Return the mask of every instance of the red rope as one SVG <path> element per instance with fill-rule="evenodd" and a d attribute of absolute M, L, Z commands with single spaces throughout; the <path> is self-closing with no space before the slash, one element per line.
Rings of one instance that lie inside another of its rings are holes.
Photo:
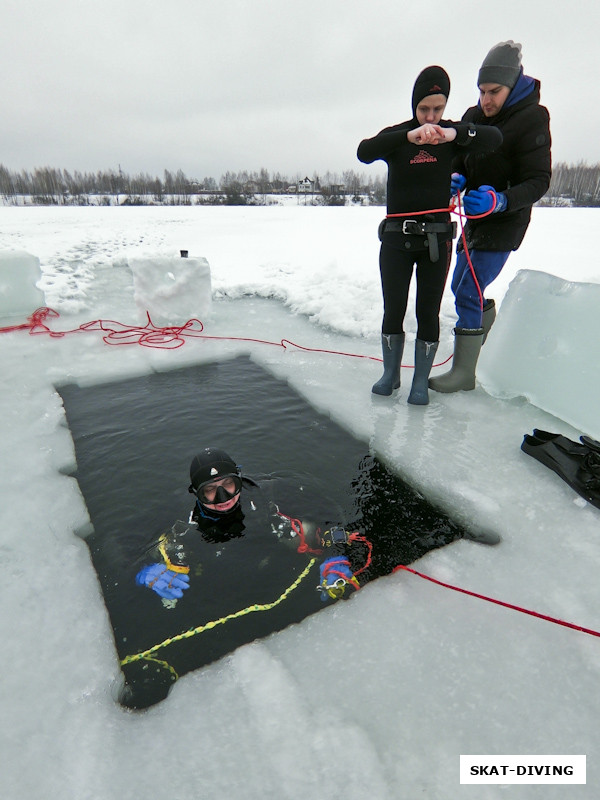
<path fill-rule="evenodd" d="M 399 565 L 392 570 L 393 573 L 403 570 L 439 586 L 525 614 L 540 619 L 600 638 L 600 632 L 519 606 L 462 588 L 439 580 L 404 565 Z M 282 512 L 278 511 L 279 515 L 287 519 L 290 523 L 292 528 L 300 538 L 301 543 L 296 550 L 300 553 L 308 552 L 320 556 L 324 551 L 312 549 L 307 545 L 302 522 L 298 519 L 292 518 Z M 354 573 L 355 579 L 369 567 L 372 561 L 372 555 L 373 545 L 368 539 L 357 532 L 353 532 L 348 538 L 349 543 L 359 541 L 366 545 L 368 552 L 364 565 Z M 346 577 L 332 568 L 329 571 L 342 577 Z M 353 587 L 358 590 L 360 586 Z"/>
<path fill-rule="evenodd" d="M 53 331 L 44 323 L 49 317 L 58 318 L 59 313 L 49 308 L 39 308 L 29 317 L 27 323 L 0 328 L 0 334 L 23 330 L 29 331 L 30 335 L 46 334 L 54 338 L 59 338 L 73 334 L 94 331 L 104 332 L 103 340 L 106 344 L 114 346 L 137 344 L 142 346 L 160 349 L 175 349 L 184 345 L 187 338 L 193 338 L 206 340 L 246 342 L 280 347 L 287 351 L 288 346 L 304 351 L 364 359 L 382 362 L 381 358 L 369 355 L 352 353 L 321 348 L 313 348 L 300 345 L 288 339 L 283 338 L 278 342 L 249 337 L 211 336 L 203 333 L 204 325 L 199 319 L 191 318 L 181 326 L 156 326 L 146 311 L 148 321 L 145 326 L 129 326 L 114 320 L 95 320 L 81 325 L 77 328 L 64 331 Z M 436 365 L 441 366 L 452 358 L 452 356 Z M 414 369 L 414 365 L 401 365 L 405 368 Z"/>
<path fill-rule="evenodd" d="M 276 514 L 288 520 L 293 530 L 299 538 L 301 542 L 297 549 L 297 553 L 310 553 L 316 555 L 322 555 L 324 551 L 321 549 L 312 549 L 307 544 L 302 521 L 291 517 L 282 512 L 278 509 Z M 348 535 L 348 544 L 358 541 L 364 544 L 367 548 L 367 556 L 362 567 L 354 573 L 354 577 L 356 577 L 366 570 L 372 564 L 372 555 L 373 545 L 366 537 L 361 535 L 357 531 Z"/>
<path fill-rule="evenodd" d="M 463 242 L 463 246 L 467 261 L 475 286 L 479 295 L 480 305 L 483 312 L 484 301 L 483 294 L 474 269 L 470 256 L 467 244 L 464 226 L 463 219 L 480 219 L 490 215 L 495 209 L 497 202 L 496 194 L 488 189 L 488 192 L 492 197 L 493 204 L 491 209 L 483 214 L 475 215 L 468 215 L 462 211 L 460 192 L 457 196 L 457 205 L 453 200 L 447 208 L 433 209 L 422 211 L 418 211 L 387 214 L 385 218 L 399 218 L 416 216 L 435 213 L 456 213 L 459 217 L 461 225 L 461 237 Z M 452 359 L 451 355 L 443 364 Z M 437 364 L 433 366 L 441 366 L 442 364 Z"/>
<path fill-rule="evenodd" d="M 534 611 L 487 596 L 470 591 L 441 581 L 419 572 L 404 565 L 399 565 L 392 572 L 403 570 L 443 587 L 492 603 L 541 619 L 575 630 L 594 636 L 600 637 L 600 632 L 587 628 Z"/>
<path fill-rule="evenodd" d="M 289 516 L 277 509 L 277 514 L 290 522 L 292 529 L 300 539 L 300 544 L 297 549 L 297 552 L 302 553 L 310 553 L 314 555 L 322 555 L 323 551 L 320 549 L 312 549 L 307 545 L 303 525 L 301 520 Z"/>
<path fill-rule="evenodd" d="M 361 535 L 357 532 L 352 532 L 348 538 L 350 543 L 357 541 L 361 542 L 366 546 L 368 551 L 366 560 L 362 567 L 355 572 L 354 575 L 356 577 L 366 570 L 370 565 L 372 561 L 372 555 L 373 545 L 366 537 Z"/>
<path fill-rule="evenodd" d="M 484 595 L 441 581 L 404 565 L 399 565 L 392 570 L 392 574 L 402 570 L 445 588 L 516 611 L 562 626 L 594 636 L 600 637 L 600 632 L 519 606 Z M 300 553 L 308 552 L 320 556 L 324 551 L 312 549 L 307 545 L 303 527 L 301 520 L 290 517 L 278 510 L 278 514 L 289 521 L 292 528 L 302 541 L 296 550 Z M 358 541 L 367 546 L 368 552 L 364 565 L 354 573 L 355 579 L 371 565 L 373 545 L 368 539 L 357 532 L 352 532 L 347 539 L 349 543 Z"/>
<path fill-rule="evenodd" d="M 483 313 L 484 301 L 483 294 L 473 266 L 466 240 L 465 228 L 463 224 L 463 218 L 471 219 L 475 218 L 476 219 L 485 216 L 491 212 L 473 217 L 463 216 L 460 197 L 459 193 L 457 197 L 458 203 L 458 213 L 461 225 L 461 235 L 464 251 L 475 286 L 479 295 L 480 307 Z M 492 212 L 496 204 L 496 198 L 494 193 L 493 198 Z"/>
<path fill-rule="evenodd" d="M 23 324 L 4 327 L 0 328 L 0 333 L 7 332 L 11 332 L 21 330 L 28 330 L 31 335 L 39 332 L 44 332 L 49 334 L 58 336 L 63 334 L 53 334 L 45 324 L 45 320 L 49 317 L 54 317 L 58 318 L 59 314 L 55 311 L 46 307 L 40 307 L 31 316 L 27 318 L 27 322 Z"/>
<path fill-rule="evenodd" d="M 468 215 L 461 210 L 460 195 L 457 195 L 458 207 L 458 212 L 456 209 L 457 205 L 453 200 L 448 207 L 435 209 L 387 214 L 385 218 L 395 218 L 410 217 L 438 213 L 457 213 L 461 218 L 468 219 L 480 219 L 490 215 L 494 211 L 497 202 L 495 193 L 488 190 L 488 193 L 492 195 L 493 205 L 491 209 L 479 215 Z"/>
<path fill-rule="evenodd" d="M 437 213 L 452 213 L 456 207 L 453 201 L 449 206 L 445 208 L 431 209 L 419 211 L 415 211 L 398 213 L 391 213 L 386 214 L 386 218 L 395 218 L 410 217 L 430 214 Z"/>

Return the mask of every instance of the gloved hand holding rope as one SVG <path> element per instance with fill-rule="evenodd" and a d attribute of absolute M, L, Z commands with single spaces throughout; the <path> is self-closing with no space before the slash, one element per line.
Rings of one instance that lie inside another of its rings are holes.
<path fill-rule="evenodd" d="M 335 556 L 327 559 L 320 564 L 320 584 L 318 588 L 321 592 L 321 600 L 325 602 L 328 598 L 335 599 L 339 599 L 344 595 L 347 584 L 351 584 L 356 590 L 360 588 L 357 580 L 351 570 L 350 561 L 345 556 Z"/>
<path fill-rule="evenodd" d="M 141 586 L 145 586 L 151 589 L 161 597 L 167 599 L 180 599 L 183 595 L 183 591 L 189 588 L 189 576 L 180 572 L 176 572 L 167 568 L 163 563 L 153 563 L 141 569 L 136 576 L 136 583 Z"/>

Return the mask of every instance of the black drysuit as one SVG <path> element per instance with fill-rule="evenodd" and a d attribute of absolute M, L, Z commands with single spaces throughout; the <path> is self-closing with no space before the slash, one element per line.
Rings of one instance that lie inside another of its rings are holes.
<path fill-rule="evenodd" d="M 368 164 L 380 159 L 388 164 L 387 195 L 387 214 L 402 214 L 400 219 L 386 219 L 380 227 L 380 267 L 384 305 L 382 332 L 386 334 L 402 334 L 413 267 L 417 265 L 417 286 L 416 313 L 418 326 L 417 338 L 430 342 L 439 340 L 439 310 L 450 263 L 452 233 L 448 209 L 450 198 L 450 178 L 453 160 L 463 151 L 492 151 L 501 144 L 502 136 L 496 127 L 440 121 L 439 126 L 455 128 L 457 135 L 453 141 L 436 145 L 414 145 L 407 140 L 407 133 L 421 125 L 414 119 L 385 129 L 376 136 L 360 143 L 357 154 L 359 160 Z M 439 255 L 431 251 L 426 236 L 403 232 L 403 222 L 410 219 L 438 223 L 447 223 L 447 233 L 436 233 Z M 411 216 L 411 212 L 431 211 L 431 214 Z"/>

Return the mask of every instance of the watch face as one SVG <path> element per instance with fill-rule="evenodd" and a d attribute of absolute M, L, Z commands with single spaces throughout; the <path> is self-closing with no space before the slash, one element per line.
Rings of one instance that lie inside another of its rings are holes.
<path fill-rule="evenodd" d="M 338 527 L 331 529 L 332 539 L 334 543 L 346 543 L 346 531 L 342 528 Z"/>

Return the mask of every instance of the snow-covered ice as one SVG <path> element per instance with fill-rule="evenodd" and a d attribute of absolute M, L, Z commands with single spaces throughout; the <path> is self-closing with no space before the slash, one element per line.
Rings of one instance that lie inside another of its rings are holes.
<path fill-rule="evenodd" d="M 183 248 L 210 265 L 213 302 L 203 321 L 206 334 L 274 343 L 188 339 L 178 350 L 107 346 L 96 329 L 57 338 L 20 332 L 0 333 L 2 477 L 2 632 L 4 667 L 2 683 L 2 797 L 11 798 L 63 797 L 69 800 L 112 800 L 167 795 L 178 800 L 225 797 L 299 800 L 310 796 L 387 799 L 597 797 L 599 790 L 600 639 L 441 587 L 404 572 L 371 583 L 351 599 L 178 681 L 166 702 L 138 715 L 119 708 L 110 692 L 119 672 L 109 622 L 85 542 L 72 533 L 89 524 L 85 504 L 73 477 L 74 451 L 55 384 L 71 379 L 83 384 L 234 356 L 243 351 L 290 384 L 312 404 L 364 440 L 408 481 L 466 525 L 498 530 L 504 541 L 493 549 L 463 540 L 427 555 L 413 567 L 439 580 L 599 631 L 600 514 L 547 469 L 519 451 L 523 435 L 538 427 L 577 439 L 582 432 L 546 386 L 542 396 L 504 385 L 512 370 L 493 375 L 491 349 L 508 365 L 518 346 L 503 321 L 503 298 L 523 284 L 530 316 L 553 326 L 543 308 L 545 291 L 528 292 L 520 270 L 537 271 L 571 282 L 600 284 L 600 266 L 589 259 L 600 210 L 536 209 L 523 247 L 511 257 L 491 293 L 500 307 L 498 320 L 483 350 L 486 389 L 452 395 L 432 394 L 428 408 L 405 403 L 412 372 L 406 368 L 398 398 L 373 398 L 369 389 L 380 373 L 378 345 L 381 311 L 376 232 L 381 208 L 256 207 L 252 208 L 0 208 L 0 250 L 24 251 L 40 259 L 44 299 L 61 317 L 48 321 L 53 330 L 72 330 L 96 318 L 143 325 L 139 296 L 152 288 L 135 290 L 130 262 L 139 258 L 175 258 Z M 468 754 L 587 754 L 587 786 L 486 786 L 459 785 L 459 755 Z M 443 309 L 439 364 L 452 352 L 453 302 L 448 288 Z M 585 326 L 591 313 L 585 297 L 572 291 L 568 311 Z M 407 316 L 407 338 L 414 338 L 414 300 Z M 315 351 L 279 345 L 285 339 Z M 593 396 L 576 400 L 593 408 Z"/>

